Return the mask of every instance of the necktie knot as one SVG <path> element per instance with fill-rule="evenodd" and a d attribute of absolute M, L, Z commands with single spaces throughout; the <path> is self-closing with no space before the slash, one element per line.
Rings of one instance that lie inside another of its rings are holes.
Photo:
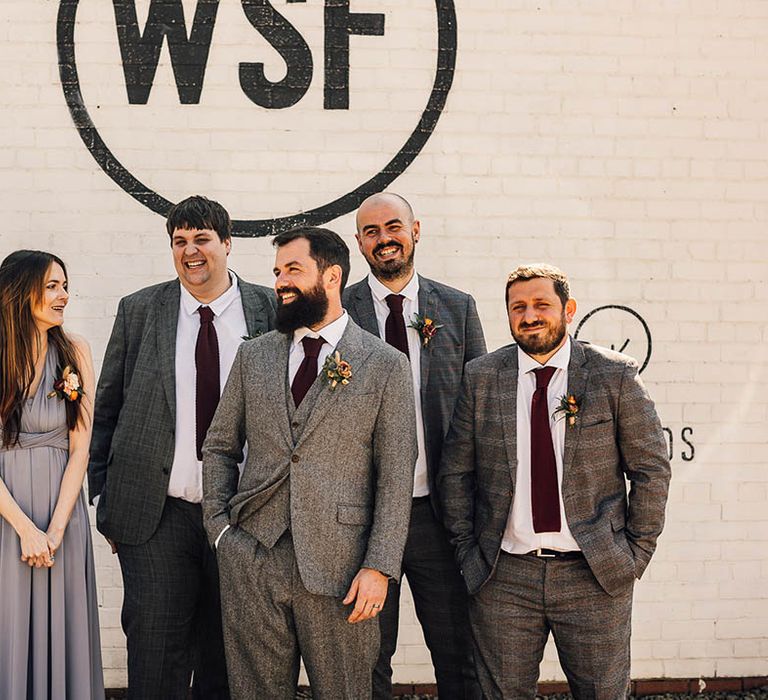
<path fill-rule="evenodd" d="M 536 376 L 536 389 L 546 389 L 550 381 L 556 370 L 555 367 L 548 366 L 533 370 Z"/>
<path fill-rule="evenodd" d="M 200 320 L 201 324 L 207 323 L 211 323 L 214 318 L 214 313 L 210 307 L 206 306 L 201 306 L 197 309 L 200 316 Z"/>
<path fill-rule="evenodd" d="M 319 356 L 320 351 L 325 341 L 322 337 L 314 338 L 306 336 L 302 340 L 302 344 L 304 349 L 305 357 L 317 359 Z"/>
<path fill-rule="evenodd" d="M 403 306 L 404 296 L 400 294 L 388 294 L 385 298 L 387 304 L 391 312 L 396 313 L 402 314 Z"/>

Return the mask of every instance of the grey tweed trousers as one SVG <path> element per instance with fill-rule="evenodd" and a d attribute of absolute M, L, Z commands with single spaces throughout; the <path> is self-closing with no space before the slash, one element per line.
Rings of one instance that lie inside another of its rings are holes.
<path fill-rule="evenodd" d="M 257 697 L 272 700 L 294 700 L 302 657 L 315 700 L 358 700 L 371 697 L 372 673 L 379 649 L 378 619 L 352 624 L 346 622 L 352 606 L 343 606 L 340 598 L 313 594 L 307 591 L 301 580 L 290 532 L 286 531 L 271 549 L 262 546 L 249 534 L 236 527 L 223 534 L 218 551 L 225 650 L 232 700 L 252 700 Z"/>
<path fill-rule="evenodd" d="M 568 559 L 545 559 L 530 555 L 512 555 L 501 551 L 495 574 L 470 601 L 470 618 L 475 648 L 475 659 L 484 697 L 488 700 L 531 700 L 535 697 L 540 664 L 550 631 L 553 635 L 561 665 L 575 700 L 623 700 L 628 696 L 630 676 L 630 642 L 633 583 L 629 583 L 617 596 L 610 596 L 600 586 L 583 557 Z"/>

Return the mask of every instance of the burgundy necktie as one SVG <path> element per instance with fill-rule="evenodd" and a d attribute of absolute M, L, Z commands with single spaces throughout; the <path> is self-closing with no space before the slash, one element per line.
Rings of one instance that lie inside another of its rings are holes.
<path fill-rule="evenodd" d="M 319 353 L 325 341 L 322 337 L 314 338 L 306 336 L 302 340 L 304 351 L 304 357 L 292 382 L 291 389 L 295 405 L 298 408 L 301 402 L 317 377 L 318 373 L 318 359 Z"/>
<path fill-rule="evenodd" d="M 390 311 L 385 323 L 385 338 L 386 342 L 402 352 L 409 358 L 408 342 L 407 339 L 406 328 L 403 316 L 403 304 L 404 296 L 399 294 L 388 294 L 385 299 Z"/>
<path fill-rule="evenodd" d="M 202 461 L 202 446 L 215 411 L 220 397 L 219 349 L 217 335 L 213 322 L 214 314 L 210 307 L 201 306 L 197 309 L 200 317 L 200 327 L 197 338 L 195 352 L 196 380 L 196 444 L 197 458 Z"/>
<path fill-rule="evenodd" d="M 531 407 L 531 497 L 534 532 L 559 532 L 561 528 L 560 503 L 556 462 L 552 439 L 547 398 L 547 387 L 556 369 L 555 367 L 545 367 L 534 370 L 536 377 L 536 389 L 533 395 Z"/>

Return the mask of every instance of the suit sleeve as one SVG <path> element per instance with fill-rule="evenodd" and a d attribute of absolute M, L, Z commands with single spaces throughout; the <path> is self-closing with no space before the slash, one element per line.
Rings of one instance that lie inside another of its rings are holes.
<path fill-rule="evenodd" d="M 106 350 L 98 383 L 94 406 L 93 424 L 88 469 L 89 501 L 93 504 L 93 499 L 101 494 L 105 485 L 113 436 L 123 403 L 123 389 L 125 381 L 126 339 L 127 341 L 125 300 L 120 300 L 111 335 Z"/>
<path fill-rule="evenodd" d="M 478 547 L 474 532 L 475 453 L 474 417 L 475 409 L 470 375 L 465 374 L 455 407 L 450 427 L 444 444 L 440 466 L 437 477 L 444 524 L 456 549 L 456 557 L 462 569 L 466 568 L 468 555 Z M 465 578 L 469 572 L 463 571 Z"/>
<path fill-rule="evenodd" d="M 362 567 L 375 569 L 388 576 L 399 580 L 404 549 L 407 536 L 412 502 L 414 466 L 418 455 L 415 409 L 410 366 L 404 355 L 400 355 L 397 363 L 393 365 L 386 383 L 374 430 L 373 447 L 374 477 L 376 481 L 373 519 L 366 552 Z"/>
<path fill-rule="evenodd" d="M 476 303 L 472 296 L 468 295 L 466 314 L 465 343 L 465 352 L 464 363 L 486 354 L 487 350 L 482 325 L 476 307 Z"/>
<path fill-rule="evenodd" d="M 626 535 L 635 558 L 636 574 L 639 579 L 647 566 L 656 547 L 656 541 L 663 528 L 671 472 L 662 427 L 653 403 L 639 376 L 637 365 L 633 362 L 627 365 L 623 373 L 618 412 L 618 438 L 623 470 L 630 482 Z"/>
<path fill-rule="evenodd" d="M 242 460 L 245 441 L 245 398 L 243 374 L 243 344 L 239 348 L 226 384 L 203 445 L 203 512 L 204 524 L 212 547 L 218 536 L 229 523 L 229 501 L 237 492 L 239 477 L 238 465 Z"/>

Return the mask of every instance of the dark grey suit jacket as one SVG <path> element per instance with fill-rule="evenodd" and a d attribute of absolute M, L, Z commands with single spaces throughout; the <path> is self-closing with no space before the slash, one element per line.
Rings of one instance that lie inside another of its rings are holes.
<path fill-rule="evenodd" d="M 97 528 L 107 537 L 119 543 L 139 544 L 148 540 L 156 530 L 165 502 L 175 446 L 175 347 L 180 298 L 180 283 L 177 279 L 139 290 L 121 300 L 105 355 L 96 393 L 88 475 L 90 498 L 100 495 L 97 510 Z M 264 333 L 274 328 L 275 299 L 271 289 L 238 280 L 249 336 Z"/>
<path fill-rule="evenodd" d="M 420 361 L 420 397 L 423 417 L 430 498 L 436 514 L 440 512 L 438 489 L 435 478 L 440 462 L 444 441 L 460 388 L 466 362 L 486 354 L 484 335 L 474 300 L 469 294 L 419 275 L 419 315 L 426 316 L 443 325 L 427 346 L 422 346 Z M 364 329 L 379 338 L 379 332 L 370 287 L 366 278 L 346 289 L 343 298 L 344 305 L 353 320 Z"/>
<path fill-rule="evenodd" d="M 314 401 L 301 434 L 294 438 L 288 407 L 290 397 L 287 370 L 291 338 L 275 331 L 241 346 L 203 447 L 203 510 L 206 529 L 212 544 L 227 524 L 240 529 L 268 548 L 289 525 L 301 579 L 307 590 L 317 595 L 343 596 L 360 567 L 373 568 L 391 577 L 398 578 L 409 524 L 414 464 L 417 452 L 412 385 L 407 359 L 397 350 L 364 332 L 350 319 L 336 350 L 352 367 L 351 383 L 331 388 L 321 373 L 303 401 Z M 248 453 L 241 477 L 237 468 L 247 441 Z"/>
<path fill-rule="evenodd" d="M 595 577 L 608 594 L 614 594 L 635 577 L 639 578 L 650 560 L 663 527 L 670 475 L 666 444 L 657 412 L 638 374 L 637 363 L 626 355 L 572 340 L 567 392 L 577 398 L 580 408 L 575 426 L 566 426 L 562 491 L 567 522 Z M 494 572 L 515 491 L 517 462 L 516 413 L 518 368 L 517 347 L 513 343 L 469 364 L 444 450 L 438 477 L 447 529 L 451 532 L 461 570 L 470 593 L 476 593 Z M 627 495 L 625 477 L 632 483 Z"/>

